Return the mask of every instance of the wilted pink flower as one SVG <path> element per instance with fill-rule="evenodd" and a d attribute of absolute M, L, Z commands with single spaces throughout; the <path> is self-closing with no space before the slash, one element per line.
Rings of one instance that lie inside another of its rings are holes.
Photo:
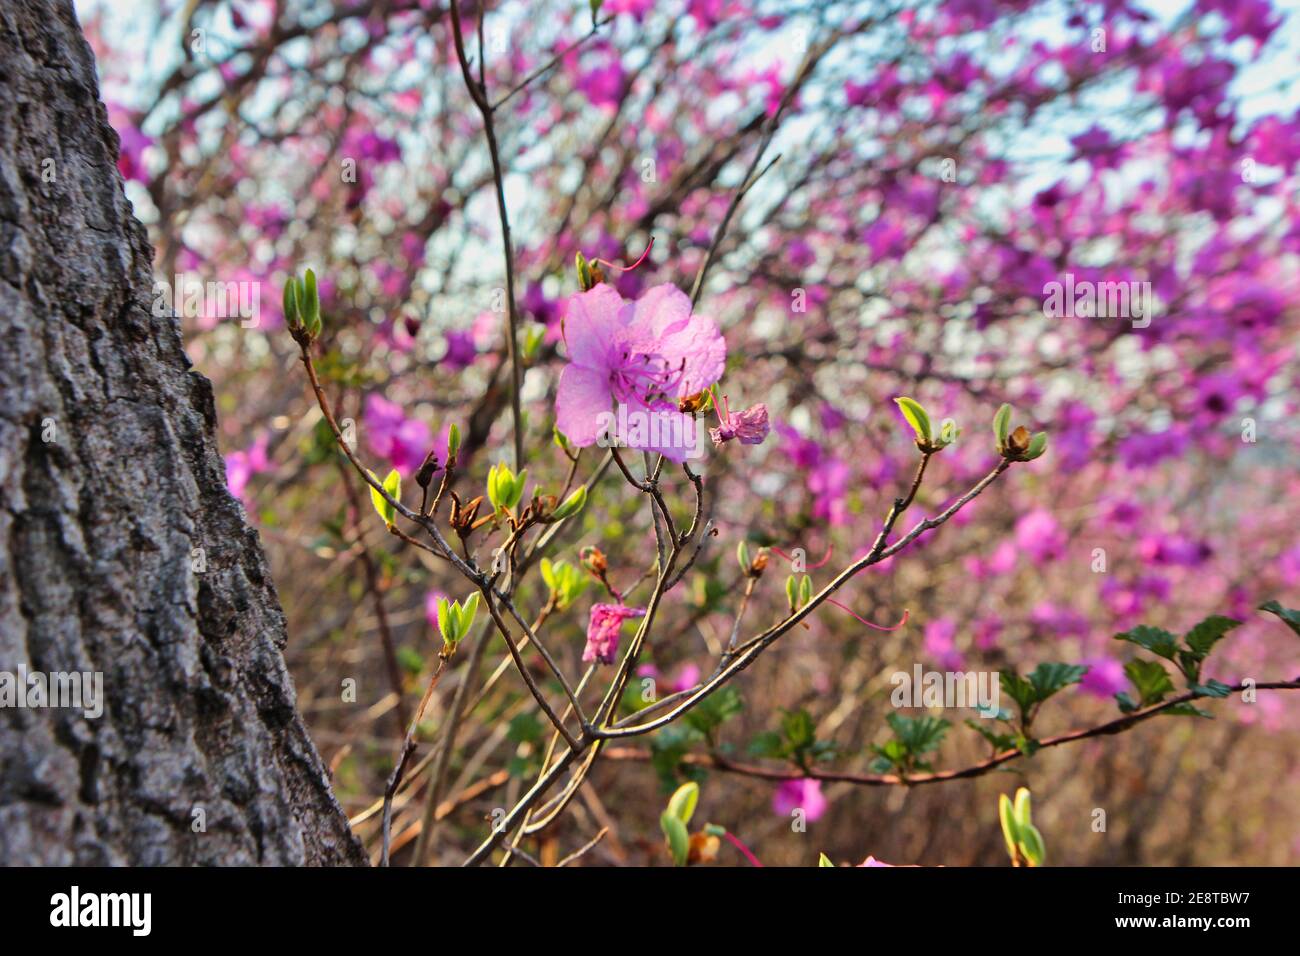
<path fill-rule="evenodd" d="M 692 314 L 689 298 L 670 283 L 651 288 L 635 302 L 626 302 L 610 285 L 600 284 L 569 299 L 562 328 L 570 359 L 559 379 L 556 402 L 557 428 L 577 447 L 592 446 L 605 433 L 632 448 L 659 452 L 674 461 L 684 462 L 692 449 L 686 442 L 694 433 L 694 419 L 678 410 L 678 401 L 707 389 L 721 377 L 726 361 L 726 344 L 712 319 Z M 622 426 L 610 412 L 612 402 L 622 405 L 645 418 L 644 427 L 629 427 L 623 435 Z"/>
<path fill-rule="evenodd" d="M 582 658 L 584 662 L 598 661 L 607 664 L 614 662 L 619 640 L 620 628 L 625 620 L 645 616 L 645 608 L 630 608 L 623 605 L 605 604 L 595 604 L 591 609 L 587 635 L 587 642 Z"/>
<path fill-rule="evenodd" d="M 735 414 L 731 413 L 724 395 L 723 402 L 723 410 L 719 412 L 720 427 L 710 429 L 710 435 L 715 445 L 720 446 L 733 438 L 738 438 L 742 444 L 753 445 L 762 443 L 770 431 L 770 426 L 767 407 L 764 403 L 759 403 Z"/>
<path fill-rule="evenodd" d="M 822 793 L 820 781 L 808 778 L 784 781 L 774 794 L 772 802 L 773 812 L 780 816 L 788 816 L 796 809 L 802 810 L 807 821 L 812 823 L 823 816 L 828 806 L 828 802 Z"/>

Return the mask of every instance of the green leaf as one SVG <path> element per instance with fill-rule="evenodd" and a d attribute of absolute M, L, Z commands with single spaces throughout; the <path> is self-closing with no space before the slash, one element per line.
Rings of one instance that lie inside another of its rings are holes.
<path fill-rule="evenodd" d="M 461 441 L 461 433 L 458 425 L 454 423 L 449 427 L 448 442 L 448 459 L 454 459 L 459 449 Z"/>
<path fill-rule="evenodd" d="M 792 574 L 787 577 L 785 589 L 789 607 L 796 610 L 799 606 L 797 599 L 797 585 L 795 576 Z"/>
<path fill-rule="evenodd" d="M 687 829 L 680 819 L 669 811 L 665 811 L 660 818 L 660 824 L 668 842 L 673 861 L 675 866 L 686 866 L 689 856 L 689 837 Z"/>
<path fill-rule="evenodd" d="M 386 527 L 393 527 L 395 523 L 396 512 L 394 506 L 371 484 L 369 487 L 372 504 L 376 512 L 385 523 Z M 391 477 L 398 474 L 395 470 L 380 485 L 388 492 Z M 375 482 L 379 482 L 378 478 L 372 471 L 367 472 Z M 398 475 L 397 486 L 400 492 L 400 475 Z"/>
<path fill-rule="evenodd" d="M 1045 846 L 1040 832 L 1031 824 L 1023 824 L 1019 830 L 1019 847 L 1022 854 L 1032 867 L 1042 866 L 1045 860 Z"/>
<path fill-rule="evenodd" d="M 1037 700 L 1037 692 L 1033 684 L 1013 671 L 1005 670 L 1000 672 L 1000 683 L 1002 691 L 1008 695 L 1018 706 L 1023 717 Z"/>
<path fill-rule="evenodd" d="M 698 783 L 692 781 L 681 785 L 674 793 L 668 802 L 667 811 L 681 821 L 683 825 L 689 825 L 696 808 L 698 802 L 700 790 Z"/>
<path fill-rule="evenodd" d="M 1026 787 L 1020 787 L 1016 792 L 1013 803 L 1013 812 L 1019 828 L 1022 832 L 1025 827 L 1032 824 L 1032 814 L 1031 793 Z"/>
<path fill-rule="evenodd" d="M 304 295 L 299 304 L 304 324 L 313 335 L 319 334 L 321 326 L 321 318 L 319 297 L 317 287 L 316 275 L 312 269 L 308 268 L 305 274 Z"/>
<path fill-rule="evenodd" d="M 899 407 L 908 423 L 912 428 L 918 441 L 928 444 L 931 442 L 931 426 L 929 417 L 925 409 L 912 398 L 904 396 L 895 398 L 895 402 Z"/>
<path fill-rule="evenodd" d="M 1037 702 L 1045 701 L 1066 686 L 1079 683 L 1088 670 L 1088 666 L 1059 663 L 1040 663 L 1028 677 L 1034 691 Z"/>
<path fill-rule="evenodd" d="M 587 499 L 587 486 L 583 484 L 573 491 L 556 509 L 553 516 L 557 519 L 567 518 L 581 512 L 585 506 Z"/>
<path fill-rule="evenodd" d="M 396 469 L 392 469 L 384 481 L 383 484 L 384 489 L 394 501 L 400 501 L 401 495 L 401 475 Z M 393 508 L 392 504 L 388 507 Z"/>
<path fill-rule="evenodd" d="M 800 582 L 799 593 L 799 606 L 802 607 L 810 603 L 812 598 L 813 586 L 810 576 L 805 575 Z"/>
<path fill-rule="evenodd" d="M 1046 432 L 1038 432 L 1033 435 L 1023 457 L 1024 461 L 1032 461 L 1042 456 L 1045 452 L 1048 438 Z"/>
<path fill-rule="evenodd" d="M 1125 665 L 1124 671 L 1139 695 L 1136 707 L 1145 707 L 1163 700 L 1165 696 L 1174 690 L 1173 683 L 1164 667 L 1159 662 L 1137 658 Z"/>
<path fill-rule="evenodd" d="M 964 723 L 969 727 L 977 732 L 996 750 L 1000 752 L 1006 750 L 1015 749 L 1015 741 L 1011 736 L 1000 733 L 988 725 L 988 721 L 969 718 Z"/>
<path fill-rule="evenodd" d="M 1166 659 L 1173 661 L 1178 648 L 1177 638 L 1171 633 L 1163 629 L 1144 625 L 1139 625 L 1129 630 L 1115 635 L 1114 639 L 1121 640 L 1138 645 Z"/>
<path fill-rule="evenodd" d="M 1001 827 L 1009 856 L 1014 861 L 1017 856 L 1017 848 L 1020 842 L 1020 832 L 1015 816 L 1011 799 L 1005 794 L 999 794 L 998 808 Z"/>
<path fill-rule="evenodd" d="M 455 627 L 447 598 L 440 597 L 437 604 L 437 619 L 439 631 L 445 642 L 450 644 L 456 641 Z"/>
<path fill-rule="evenodd" d="M 539 564 L 540 572 L 544 582 L 552 593 L 557 592 L 556 578 L 554 572 L 554 566 L 548 557 L 542 557 Z"/>
<path fill-rule="evenodd" d="M 469 597 L 459 611 L 458 640 L 464 637 L 469 631 L 474 621 L 480 602 L 480 594 L 476 592 Z"/>
<path fill-rule="evenodd" d="M 834 867 L 835 865 L 827 856 L 824 852 L 819 853 L 818 867 Z"/>
<path fill-rule="evenodd" d="M 743 539 L 737 544 L 736 557 L 743 574 L 748 574 L 751 567 L 751 562 L 746 542 Z"/>
<path fill-rule="evenodd" d="M 794 753 L 809 748 L 815 741 L 815 725 L 811 715 L 805 708 L 794 711 L 786 711 L 782 720 L 782 731 L 788 746 L 789 752 Z"/>
<path fill-rule="evenodd" d="M 727 685 L 700 701 L 684 718 L 687 724 L 703 734 L 707 735 L 717 727 L 743 710 L 743 701 L 738 690 L 734 686 Z"/>
<path fill-rule="evenodd" d="M 911 718 L 895 713 L 887 716 L 886 721 L 894 731 L 898 739 L 912 756 L 925 754 L 938 748 L 951 725 L 949 721 L 928 715 Z"/>
<path fill-rule="evenodd" d="M 1275 600 L 1271 600 L 1261 605 L 1257 609 L 1277 615 L 1296 635 L 1300 637 L 1300 610 L 1286 608 Z"/>
<path fill-rule="evenodd" d="M 1190 689 L 1199 695 L 1219 699 L 1226 698 L 1231 692 L 1231 687 L 1219 681 L 1211 679 L 1203 684 L 1193 684 Z"/>
<path fill-rule="evenodd" d="M 1187 702 L 1183 702 L 1172 706 L 1163 711 L 1162 714 L 1177 716 L 1190 716 L 1201 717 L 1207 719 L 1214 719 L 1212 714 Z"/>
<path fill-rule="evenodd" d="M 1005 449 L 1010 429 L 1010 419 L 1012 412 L 1012 405 L 1003 403 L 996 412 L 993 421 L 993 429 L 996 439 L 999 454 Z"/>
<path fill-rule="evenodd" d="M 296 285 L 293 277 L 290 277 L 285 285 L 283 295 L 283 310 L 286 323 L 289 328 L 294 328 L 300 324 L 299 313 L 296 294 Z"/>
<path fill-rule="evenodd" d="M 754 737 L 747 748 L 750 755 L 756 757 L 777 758 L 787 756 L 782 735 L 774 731 L 764 731 Z"/>
<path fill-rule="evenodd" d="M 1194 626 L 1186 635 L 1184 639 L 1187 645 L 1199 659 L 1204 659 L 1213 647 L 1225 634 L 1242 625 L 1241 621 L 1217 615 L 1206 618 Z"/>

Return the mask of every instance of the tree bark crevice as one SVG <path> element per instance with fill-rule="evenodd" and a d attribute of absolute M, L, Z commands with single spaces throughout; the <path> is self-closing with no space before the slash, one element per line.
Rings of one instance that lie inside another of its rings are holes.
<path fill-rule="evenodd" d="M 226 487 L 224 463 L 217 450 L 215 404 L 210 383 L 190 366 L 174 314 L 154 315 L 151 246 L 124 193 L 116 162 L 118 143 L 99 95 L 92 56 L 69 0 L 9 0 L 0 7 L 0 416 L 0 673 L 102 673 L 104 711 L 97 719 L 71 707 L 0 707 L 0 864 L 365 864 L 364 854 L 332 792 L 328 774 L 296 711 L 293 687 L 284 662 L 285 620 L 256 534 Z"/>

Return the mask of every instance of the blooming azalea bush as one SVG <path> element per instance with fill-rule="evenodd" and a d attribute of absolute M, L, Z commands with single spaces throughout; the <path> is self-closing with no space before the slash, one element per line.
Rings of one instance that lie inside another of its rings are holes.
<path fill-rule="evenodd" d="M 1178 16 L 1136 1 L 1067 10 L 1051 3 L 921 2 L 902 5 L 658 2 L 449 5 L 401 0 L 383 7 L 232 0 L 157 16 L 186 40 L 174 61 L 135 62 L 122 7 L 81 3 L 121 143 L 120 169 L 157 250 L 156 274 L 245 283 L 262 294 L 246 317 L 207 296 L 177 305 L 195 365 L 214 380 L 230 485 L 262 532 L 290 624 L 289 666 L 342 800 L 377 862 L 662 863 L 986 863 L 1295 862 L 1296 607 L 1300 602 L 1295 356 L 1300 321 L 1295 16 L 1264 1 L 1195 0 Z M 988 677 L 978 698 L 952 700 L 953 674 Z M 998 814 L 998 796 L 1023 784 L 1027 797 Z M 691 833 L 697 800 L 711 822 Z"/>

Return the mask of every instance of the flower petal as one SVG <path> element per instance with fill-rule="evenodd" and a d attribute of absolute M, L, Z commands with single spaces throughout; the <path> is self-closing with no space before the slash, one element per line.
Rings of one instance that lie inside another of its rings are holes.
<path fill-rule="evenodd" d="M 570 360 L 577 365 L 604 371 L 612 366 L 610 355 L 619 334 L 631 317 L 632 310 L 612 286 L 602 283 L 585 292 L 574 295 L 567 301 L 563 321 L 564 337 Z"/>
<path fill-rule="evenodd" d="M 610 414 L 611 398 L 607 376 L 602 372 L 571 363 L 562 370 L 557 387 L 556 408 L 556 427 L 577 447 L 592 446 L 605 430 L 606 422 L 604 416 Z"/>

